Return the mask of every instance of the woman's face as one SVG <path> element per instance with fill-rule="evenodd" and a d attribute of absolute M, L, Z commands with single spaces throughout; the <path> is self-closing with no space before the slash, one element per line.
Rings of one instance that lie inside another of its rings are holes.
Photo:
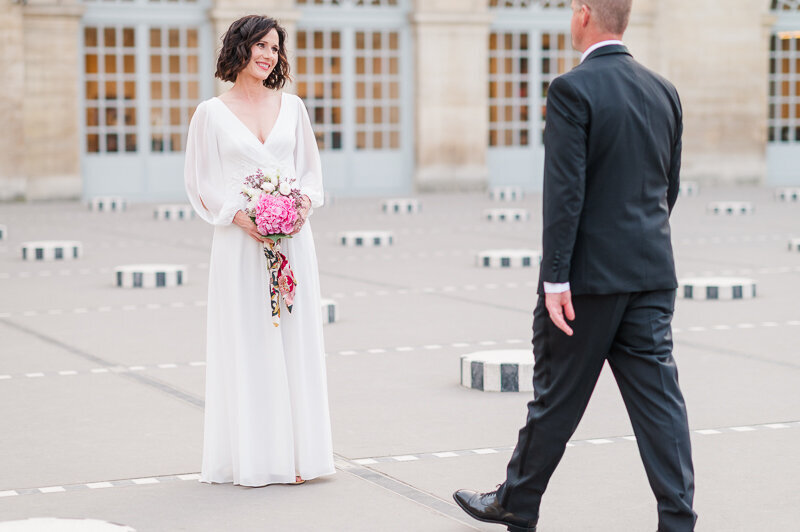
<path fill-rule="evenodd" d="M 266 80 L 279 61 L 279 38 L 278 33 L 274 28 L 251 47 L 251 56 L 250 61 L 244 70 L 250 75 L 261 80 Z"/>

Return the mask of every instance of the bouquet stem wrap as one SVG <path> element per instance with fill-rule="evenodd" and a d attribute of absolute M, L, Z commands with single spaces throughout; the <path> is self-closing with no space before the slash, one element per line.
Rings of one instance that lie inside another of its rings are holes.
<path fill-rule="evenodd" d="M 270 298 L 272 314 L 272 322 L 275 327 L 279 326 L 281 310 L 280 307 L 280 300 L 282 296 L 288 312 L 292 312 L 296 284 L 294 275 L 288 260 L 286 256 L 280 251 L 280 239 L 273 240 L 269 239 L 265 242 L 264 249 L 268 269 Z"/>

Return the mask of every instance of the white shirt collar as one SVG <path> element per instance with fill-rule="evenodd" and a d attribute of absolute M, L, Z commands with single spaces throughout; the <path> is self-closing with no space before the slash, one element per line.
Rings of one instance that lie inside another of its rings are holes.
<path fill-rule="evenodd" d="M 624 45 L 623 41 L 617 40 L 606 40 L 604 41 L 598 42 L 592 45 L 588 48 L 586 50 L 582 55 L 581 59 L 581 63 L 587 58 L 590 53 L 599 48 L 610 45 Z"/>

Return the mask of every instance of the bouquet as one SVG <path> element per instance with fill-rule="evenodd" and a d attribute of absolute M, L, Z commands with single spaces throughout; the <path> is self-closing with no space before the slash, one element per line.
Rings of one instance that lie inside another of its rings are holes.
<path fill-rule="evenodd" d="M 288 311 L 292 312 L 296 283 L 293 272 L 285 255 L 280 252 L 280 241 L 284 238 L 291 238 L 291 234 L 301 221 L 300 210 L 308 207 L 307 200 L 294 186 L 294 181 L 282 176 L 279 169 L 265 175 L 259 168 L 255 174 L 246 177 L 242 189 L 242 194 L 248 201 L 244 211 L 251 219 L 264 239 L 264 252 L 266 257 L 270 285 L 269 289 L 273 324 L 277 327 L 280 322 L 280 300 L 282 296 Z"/>

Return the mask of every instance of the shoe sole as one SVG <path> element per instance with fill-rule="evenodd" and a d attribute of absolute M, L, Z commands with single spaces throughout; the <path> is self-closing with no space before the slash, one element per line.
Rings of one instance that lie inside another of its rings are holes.
<path fill-rule="evenodd" d="M 504 525 L 507 526 L 508 532 L 536 532 L 536 527 L 530 528 L 511 525 L 504 521 L 494 520 L 479 517 L 473 514 L 468 508 L 464 506 L 458 498 L 456 498 L 454 493 L 453 498 L 454 500 L 461 509 L 471 517 L 479 521 L 488 523 Z"/>

